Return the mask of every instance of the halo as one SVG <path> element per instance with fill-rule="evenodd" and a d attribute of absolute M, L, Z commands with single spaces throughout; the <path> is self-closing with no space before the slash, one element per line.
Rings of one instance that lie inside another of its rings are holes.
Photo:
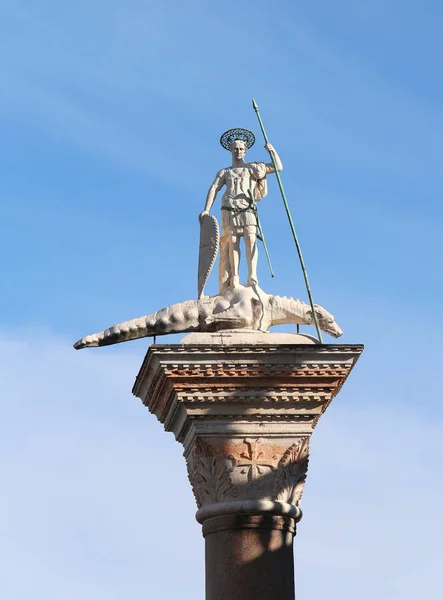
<path fill-rule="evenodd" d="M 240 128 L 235 128 L 229 130 L 222 134 L 220 141 L 221 145 L 227 150 L 230 150 L 230 146 L 234 141 L 239 140 L 243 141 L 248 149 L 252 147 L 255 142 L 255 138 L 254 134 L 250 131 L 246 129 Z"/>

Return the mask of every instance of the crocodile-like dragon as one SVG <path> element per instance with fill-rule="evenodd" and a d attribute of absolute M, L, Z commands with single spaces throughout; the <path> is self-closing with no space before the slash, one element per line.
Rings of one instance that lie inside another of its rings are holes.
<path fill-rule="evenodd" d="M 268 295 L 256 285 L 252 287 L 242 286 L 227 290 L 223 294 L 181 302 L 139 318 L 134 319 L 115 325 L 104 331 L 84 337 L 73 345 L 77 349 L 109 345 L 146 337 L 189 332 L 211 332 L 234 329 L 249 329 L 265 331 L 271 326 L 283 324 L 296 324 L 309 325 L 313 324 L 312 310 L 308 304 L 296 299 L 278 296 Z M 340 337 L 343 333 L 332 315 L 319 305 L 315 305 L 319 327 L 326 333 L 336 338 Z"/>

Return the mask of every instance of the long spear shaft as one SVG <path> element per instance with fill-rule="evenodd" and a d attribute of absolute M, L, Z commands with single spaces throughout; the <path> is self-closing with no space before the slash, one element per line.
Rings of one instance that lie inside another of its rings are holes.
<path fill-rule="evenodd" d="M 251 189 L 249 189 L 248 192 L 250 199 L 251 205 L 253 206 L 257 222 L 257 226 L 258 232 L 261 238 L 265 252 L 265 253 L 270 271 L 271 277 L 274 278 L 274 274 L 266 242 L 261 224 L 259 217 L 258 211 L 255 203 L 253 193 Z"/>
<path fill-rule="evenodd" d="M 259 230 L 264 249 L 270 271 L 271 277 L 274 278 L 274 274 L 270 257 L 266 242 L 261 224 L 259 217 L 258 212 L 256 212 L 256 216 L 258 229 Z"/>
<path fill-rule="evenodd" d="M 302 269 L 303 274 L 314 321 L 320 343 L 323 343 L 321 332 L 319 326 L 309 282 L 307 271 L 304 262 L 300 246 L 290 211 L 283 186 L 273 153 L 269 152 L 276 176 L 288 219 Z M 268 143 L 268 139 L 261 117 L 258 106 L 254 99 L 252 99 L 252 104 L 257 116 L 266 145 Z"/>

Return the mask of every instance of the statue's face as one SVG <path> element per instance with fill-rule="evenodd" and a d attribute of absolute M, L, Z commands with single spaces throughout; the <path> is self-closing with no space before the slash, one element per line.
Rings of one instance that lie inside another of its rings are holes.
<path fill-rule="evenodd" d="M 239 159 L 243 159 L 246 153 L 247 149 L 245 142 L 241 140 L 237 140 L 232 143 L 231 147 L 231 151 L 232 153 L 234 158 Z"/>

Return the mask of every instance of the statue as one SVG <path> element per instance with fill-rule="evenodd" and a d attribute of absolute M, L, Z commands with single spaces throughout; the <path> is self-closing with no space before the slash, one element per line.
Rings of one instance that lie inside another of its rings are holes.
<path fill-rule="evenodd" d="M 74 344 L 75 349 L 113 344 L 145 337 L 188 332 L 219 332 L 225 330 L 249 330 L 266 332 L 270 326 L 285 324 L 296 324 L 315 325 L 320 343 L 322 343 L 321 330 L 334 337 L 340 337 L 342 333 L 333 316 L 321 306 L 314 304 L 300 248 L 279 174 L 283 167 L 279 156 L 267 138 L 256 103 L 252 101 L 254 106 L 271 160 L 271 163 L 245 162 L 245 154 L 255 141 L 254 135 L 246 129 L 232 129 L 223 134 L 220 141 L 224 148 L 232 152 L 232 166 L 219 171 L 207 195 L 204 211 L 199 216 L 201 227 L 201 236 L 198 275 L 198 298 L 175 304 L 145 316 L 121 323 L 99 333 L 86 336 Z M 258 285 L 257 270 L 257 237 L 263 238 L 255 203 L 265 197 L 267 192 L 266 176 L 271 173 L 276 174 L 305 280 L 310 304 L 290 298 L 266 294 Z M 210 297 L 203 296 L 204 287 L 216 259 L 220 244 L 219 293 Z M 222 198 L 222 233 L 220 241 L 217 219 L 209 212 L 222 186 L 227 186 Z M 244 238 L 248 271 L 248 279 L 245 286 L 239 283 L 240 237 Z"/>
<path fill-rule="evenodd" d="M 258 254 L 257 243 L 257 230 L 258 226 L 255 203 L 267 195 L 266 175 L 275 172 L 274 163 L 248 162 L 244 160 L 246 152 L 255 143 L 255 137 L 250 131 L 243 129 L 232 129 L 223 134 L 220 141 L 223 147 L 232 153 L 232 166 L 219 170 L 208 192 L 204 211 L 199 215 L 200 223 L 204 216 L 208 215 L 219 191 L 226 186 L 222 199 L 222 233 L 220 241 L 219 284 L 220 295 L 229 287 L 235 288 L 240 285 L 239 271 L 240 253 L 240 237 L 244 238 L 248 271 L 247 286 L 254 286 L 258 284 L 257 269 Z M 266 143 L 265 147 L 268 152 L 273 155 L 278 171 L 282 171 L 283 166 L 277 153 L 270 143 Z"/>
<path fill-rule="evenodd" d="M 235 329 L 239 330 L 249 329 L 266 332 L 269 327 L 284 324 L 299 324 L 310 325 L 314 324 L 313 313 L 309 305 L 297 299 L 268 295 L 257 286 L 241 286 L 227 290 L 222 294 L 195 300 L 188 300 L 165 308 L 142 317 L 115 325 L 102 332 L 86 336 L 74 344 L 75 349 L 108 345 L 145 337 L 158 336 L 174 333 L 199 332 L 215 332 Z M 323 331 L 336 338 L 342 336 L 342 331 L 331 314 L 320 306 L 315 305 L 316 317 Z"/>

